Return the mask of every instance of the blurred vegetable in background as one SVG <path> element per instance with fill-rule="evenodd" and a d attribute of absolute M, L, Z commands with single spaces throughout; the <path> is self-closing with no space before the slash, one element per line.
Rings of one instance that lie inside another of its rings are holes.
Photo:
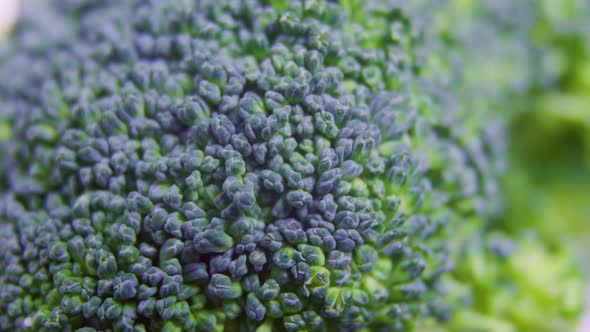
<path fill-rule="evenodd" d="M 420 332 L 435 331 L 460 332 L 472 331 L 485 332 L 508 332 L 531 331 L 541 332 L 572 331 L 577 324 L 584 295 L 584 283 L 579 277 L 579 272 L 574 266 L 567 252 L 550 251 L 530 233 L 514 238 L 495 232 L 482 237 L 477 235 L 470 238 L 465 248 L 460 254 L 457 267 L 452 276 L 445 281 L 448 297 L 455 301 L 458 309 L 446 324 L 432 324 L 423 326 Z"/>
<path fill-rule="evenodd" d="M 587 21 L 590 16 L 590 2 L 582 0 L 539 0 L 539 16 L 536 21 L 532 41 L 537 50 L 538 60 L 537 80 L 524 100 L 524 107 L 511 119 L 509 156 L 510 164 L 503 185 L 508 211 L 504 224 L 506 229 L 513 231 L 532 226 L 537 231 L 542 239 L 554 247 L 568 247 L 576 252 L 580 263 L 588 271 L 590 267 L 590 252 L 587 247 L 590 242 L 590 26 Z"/>
<path fill-rule="evenodd" d="M 449 297 L 455 299 L 457 308 L 447 325 L 427 324 L 419 331 L 487 331 L 572 331 L 583 306 L 584 286 L 579 277 L 582 269 L 588 277 L 590 262 L 588 247 L 590 240 L 590 26 L 587 22 L 590 15 L 590 2 L 582 0 L 551 1 L 519 1 L 534 17 L 527 28 L 529 17 L 503 1 L 455 1 L 450 27 L 469 31 L 467 38 L 482 38 L 478 30 L 462 27 L 470 16 L 480 26 L 486 18 L 498 26 L 504 17 L 518 22 L 511 28 L 508 41 L 500 39 L 492 40 L 483 50 L 466 53 L 477 56 L 471 59 L 471 85 L 477 85 L 484 91 L 499 89 L 493 106 L 506 117 L 508 128 L 508 159 L 501 189 L 505 206 L 505 214 L 481 227 L 490 229 L 484 238 L 473 224 L 461 224 L 462 231 L 456 233 L 458 265 L 444 285 Z M 522 44 L 514 43 L 514 26 L 527 36 Z M 504 241 L 504 252 L 512 252 L 506 259 L 497 248 Z M 482 8 L 500 9 L 481 16 Z M 523 58 L 520 47 L 531 53 Z M 579 331 L 586 331 L 590 326 L 582 325 Z M 512 84 L 513 90 L 501 90 Z M 508 52 L 503 56 L 497 56 L 498 52 Z M 502 18 L 501 12 L 511 13 Z"/>

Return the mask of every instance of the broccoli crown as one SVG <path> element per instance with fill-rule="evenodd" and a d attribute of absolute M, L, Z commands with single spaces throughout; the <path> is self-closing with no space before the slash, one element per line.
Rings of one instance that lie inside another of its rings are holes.
<path fill-rule="evenodd" d="M 43 330 L 282 331 L 360 330 L 406 331 L 412 327 L 417 317 L 432 312 L 438 278 L 453 265 L 447 258 L 447 223 L 486 208 L 486 199 L 495 195 L 490 135 L 457 114 L 436 82 L 446 73 L 422 75 L 433 49 L 439 48 L 436 32 L 427 30 L 428 14 L 421 6 L 382 1 L 195 1 L 61 1 L 55 7 L 68 14 L 57 19 L 25 19 L 19 26 L 0 67 L 0 124 L 6 131 L 0 139 L 3 151 L 0 208 L 0 329 Z"/>

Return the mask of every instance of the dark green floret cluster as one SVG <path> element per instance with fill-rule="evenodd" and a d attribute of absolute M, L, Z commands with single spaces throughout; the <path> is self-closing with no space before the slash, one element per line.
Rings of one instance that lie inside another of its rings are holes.
<path fill-rule="evenodd" d="M 565 254 L 557 273 L 533 285 L 521 268 L 540 247 L 488 232 L 503 207 L 497 179 L 504 166 L 505 125 L 494 108 L 517 86 L 525 86 L 530 72 L 505 61 L 506 54 L 514 55 L 513 62 L 526 63 L 532 53 L 526 47 L 502 48 L 524 41 L 529 24 L 526 5 L 513 5 L 522 20 L 514 18 L 485 1 L 481 8 L 468 1 L 326 0 L 51 0 L 25 12 L 12 37 L 0 49 L 0 331 L 258 331 L 413 331 L 426 318 L 445 322 L 448 332 L 465 332 L 493 319 L 518 320 L 514 313 L 489 309 L 499 297 L 477 297 L 501 286 L 503 300 L 525 288 L 549 303 L 556 298 L 539 296 L 541 288 L 564 280 L 576 285 L 578 275 Z M 480 53 L 493 49 L 488 60 L 496 62 L 499 76 L 478 85 L 475 79 L 482 67 Z M 580 307 L 560 292 L 568 311 L 547 314 L 575 316 Z M 560 258 L 539 254 L 539 266 L 550 266 Z M 537 318 L 544 308 L 533 307 L 523 319 Z M 502 321 L 485 331 L 501 326 L 537 326 Z M 481 31 L 482 40 L 467 36 L 466 31 Z M 453 24 L 458 12 L 466 17 Z"/>

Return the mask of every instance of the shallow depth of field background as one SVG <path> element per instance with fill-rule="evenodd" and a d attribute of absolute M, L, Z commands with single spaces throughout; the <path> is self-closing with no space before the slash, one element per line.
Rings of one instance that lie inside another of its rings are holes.
<path fill-rule="evenodd" d="M 503 182 L 503 189 L 508 208 L 505 224 L 509 227 L 519 228 L 525 226 L 532 226 L 548 244 L 567 248 L 576 254 L 578 262 L 586 274 L 590 275 L 590 176 L 590 48 L 589 1 L 538 0 L 545 5 L 545 17 L 538 25 L 536 32 L 541 45 L 551 50 L 543 61 L 542 67 L 547 74 L 547 82 L 529 94 L 523 104 L 523 110 L 511 119 L 511 136 L 509 142 L 509 168 Z M 587 303 L 586 312 L 578 331 L 583 332 L 590 331 L 590 315 Z"/>
<path fill-rule="evenodd" d="M 524 226 L 533 226 L 543 239 L 555 245 L 564 246 L 577 253 L 578 259 L 585 272 L 590 276 L 590 167 L 590 24 L 586 24 L 588 31 L 571 30 L 569 24 L 581 20 L 590 21 L 590 17 L 579 16 L 575 9 L 567 6 L 573 1 L 549 0 L 538 0 L 546 3 L 548 16 L 539 26 L 540 41 L 549 45 L 554 50 L 543 64 L 552 75 L 552 79 L 532 93 L 521 104 L 523 109 L 511 118 L 509 153 L 510 157 L 508 171 L 503 180 L 503 189 L 507 204 L 506 227 L 520 228 Z M 9 33 L 11 23 L 15 20 L 18 14 L 18 0 L 0 0 L 0 38 Z M 590 331 L 590 312 L 580 322 L 579 332 Z"/>

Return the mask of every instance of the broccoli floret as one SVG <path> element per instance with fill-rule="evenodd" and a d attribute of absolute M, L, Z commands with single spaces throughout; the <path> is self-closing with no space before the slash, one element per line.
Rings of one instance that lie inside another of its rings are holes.
<path fill-rule="evenodd" d="M 449 226 L 473 214 L 489 214 L 495 194 L 494 135 L 483 123 L 474 124 L 451 105 L 459 98 L 436 81 L 449 73 L 425 73 L 428 62 L 447 61 L 437 41 L 438 31 L 427 26 L 429 14 L 422 6 L 379 1 L 174 1 L 101 1 L 65 0 L 56 2 L 62 34 L 35 21 L 17 26 L 12 53 L 5 56 L 0 71 L 0 122 L 12 129 L 2 139 L 0 218 L 0 267 L 0 329 L 44 330 L 199 331 L 310 331 L 337 330 L 406 331 L 436 307 L 438 279 L 453 266 L 449 258 Z"/>
<path fill-rule="evenodd" d="M 510 236 L 500 232 L 491 232 L 483 236 L 475 232 L 458 252 L 459 256 L 457 269 L 449 276 L 445 276 L 442 284 L 455 310 L 444 325 L 431 322 L 420 327 L 416 331 L 436 331 L 459 332 L 475 331 L 498 332 L 534 331 L 572 331 L 583 308 L 584 298 L 584 282 L 579 269 L 567 251 L 561 248 L 553 249 L 542 243 L 534 233 L 530 233 Z"/>

